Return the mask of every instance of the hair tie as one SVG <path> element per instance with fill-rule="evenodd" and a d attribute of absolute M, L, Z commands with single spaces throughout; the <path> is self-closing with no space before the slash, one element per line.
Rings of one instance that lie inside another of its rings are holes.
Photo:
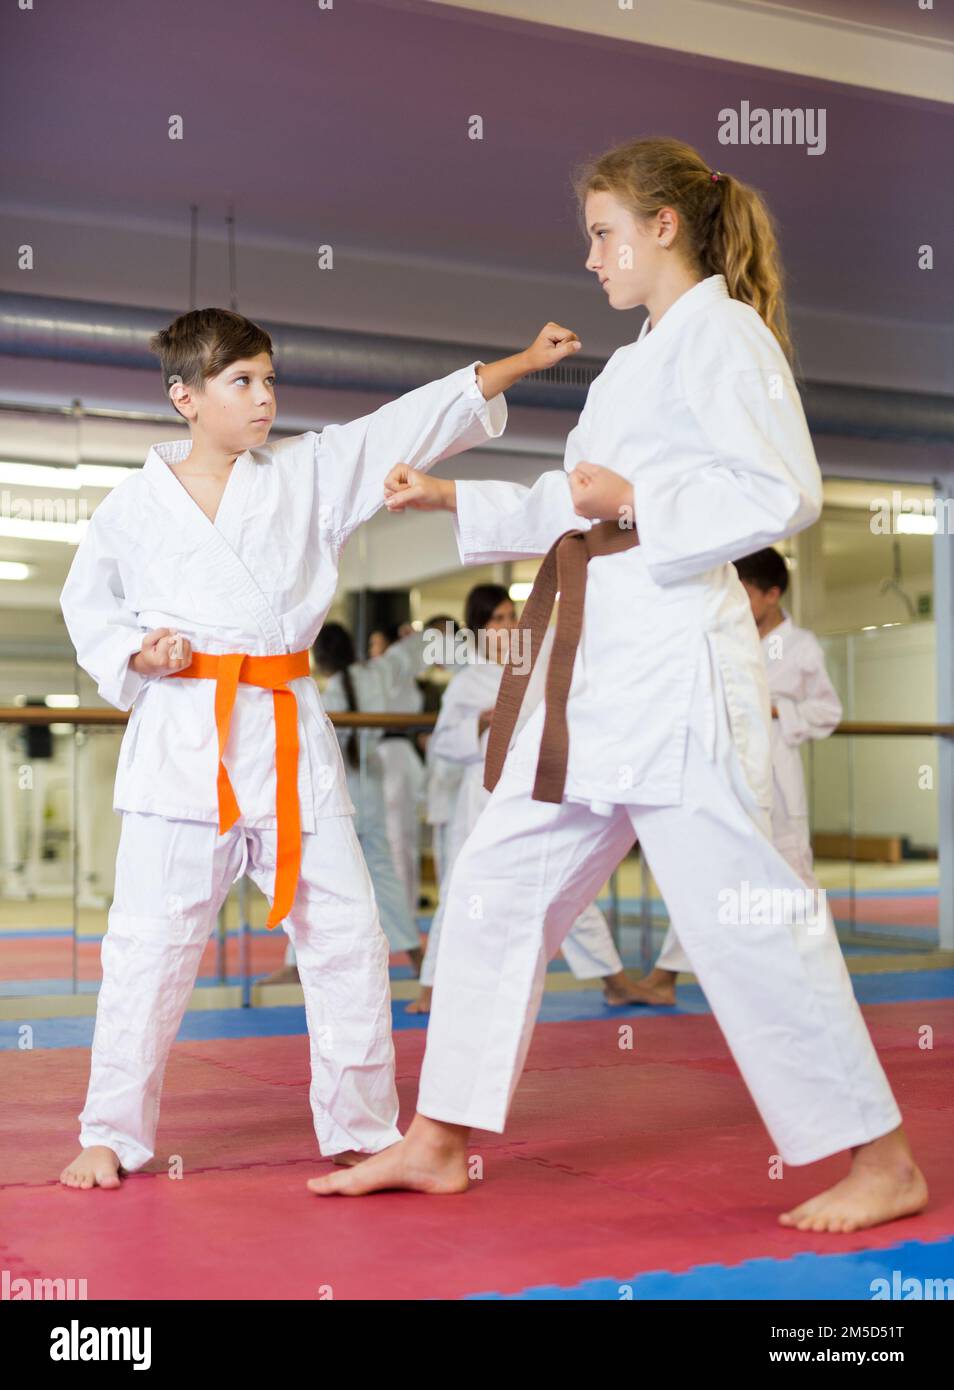
<path fill-rule="evenodd" d="M 710 174 L 711 181 L 715 182 L 719 181 L 721 175 L 721 171 L 717 171 Z"/>

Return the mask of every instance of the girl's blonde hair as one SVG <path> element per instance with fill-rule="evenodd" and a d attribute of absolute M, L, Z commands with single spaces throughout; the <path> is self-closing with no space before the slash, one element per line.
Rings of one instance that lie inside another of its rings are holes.
<path fill-rule="evenodd" d="M 794 355 L 784 303 L 783 276 L 774 221 L 759 193 L 730 175 L 720 172 L 718 179 L 694 147 L 676 139 L 656 137 L 631 141 L 616 147 L 582 167 L 573 180 L 581 214 L 588 193 L 606 191 L 638 218 L 649 219 L 665 206 L 673 207 L 680 215 L 680 230 L 675 243 L 689 264 L 700 269 L 704 276 L 723 274 L 730 296 L 754 307 L 778 341 L 789 363 L 793 365 Z"/>

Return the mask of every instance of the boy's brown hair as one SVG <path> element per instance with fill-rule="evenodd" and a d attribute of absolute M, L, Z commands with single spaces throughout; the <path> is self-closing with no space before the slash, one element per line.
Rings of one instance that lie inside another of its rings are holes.
<path fill-rule="evenodd" d="M 168 327 L 154 334 L 149 341 L 149 347 L 160 359 L 164 390 L 168 393 L 171 386 L 179 381 L 188 386 L 203 390 L 205 381 L 219 374 L 235 361 L 257 356 L 262 353 L 273 354 L 272 342 L 267 332 L 240 314 L 216 306 L 181 314 Z"/>

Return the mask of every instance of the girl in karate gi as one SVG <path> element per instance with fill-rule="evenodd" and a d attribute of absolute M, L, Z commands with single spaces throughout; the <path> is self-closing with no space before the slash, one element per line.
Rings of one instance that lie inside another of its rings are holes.
<path fill-rule="evenodd" d="M 465 609 L 465 627 L 473 635 L 477 648 L 474 661 L 458 668 L 446 694 L 431 740 L 436 754 L 463 768 L 463 777 L 450 830 L 445 875 L 449 871 L 490 796 L 482 785 L 488 726 L 508 653 L 508 637 L 519 626 L 514 605 L 505 587 L 495 584 L 480 584 L 468 593 Z M 576 919 L 560 949 L 575 978 L 582 980 L 601 979 L 606 1002 L 612 1006 L 646 1002 L 645 991 L 627 977 L 604 916 L 595 903 L 590 903 Z M 409 1014 L 429 1012 L 444 910 L 443 893 L 429 930 L 418 999 L 406 1007 Z M 540 678 L 525 698 L 523 712 L 529 715 L 533 703 L 544 694 Z M 541 651 L 536 669 L 538 677 L 544 676 L 548 652 Z M 444 890 L 449 881 L 446 877 L 441 880 Z"/>
<path fill-rule="evenodd" d="M 471 1126 L 502 1132 L 529 1044 L 549 958 L 637 836 L 708 1001 L 783 1161 L 797 1166 L 851 1148 L 851 1173 L 833 1187 L 778 1218 L 800 1229 L 848 1232 L 920 1210 L 927 1188 L 902 1132 L 900 1114 L 856 1002 L 830 917 L 795 925 L 780 912 L 751 911 L 751 902 L 798 901 L 808 890 L 770 842 L 771 773 L 769 691 L 747 596 L 730 561 L 808 527 L 821 513 L 821 478 L 790 366 L 776 241 L 760 197 L 678 140 L 653 138 L 612 149 L 583 172 L 578 186 L 589 242 L 587 265 L 612 308 L 649 310 L 638 337 L 617 350 L 589 389 L 580 421 L 567 440 L 563 471 L 545 472 L 530 489 L 509 482 L 431 480 L 400 466 L 388 481 L 389 506 L 451 509 L 463 562 L 483 564 L 548 552 L 536 612 L 547 613 L 558 585 L 568 634 L 547 695 L 516 738 L 490 800 L 451 874 L 416 1116 L 403 1142 L 352 1171 L 308 1183 L 319 1194 L 400 1187 L 436 1193 L 465 1190 Z M 516 681 L 494 710 L 505 738 L 512 725 Z M 491 728 L 488 782 L 493 784 L 502 752 Z M 586 585 L 580 638 L 576 641 L 581 562 Z"/>
<path fill-rule="evenodd" d="M 423 469 L 502 432 L 507 416 L 501 392 L 525 374 L 554 365 L 577 347 L 568 332 L 550 323 L 526 351 L 490 365 L 477 362 L 423 386 L 357 420 L 266 444 L 277 407 L 270 338 L 239 314 L 213 308 L 186 313 L 153 339 L 172 402 L 190 426 L 191 439 L 156 444 L 137 471 L 99 503 L 74 557 L 60 601 L 79 661 L 108 702 L 131 713 L 121 746 L 113 804 L 123 814 L 113 899 L 105 935 L 89 1089 L 81 1120 L 81 1151 L 60 1177 L 69 1187 L 118 1186 L 120 1172 L 140 1168 L 153 1157 L 163 1074 L 216 916 L 233 882 L 246 871 L 272 901 L 268 926 L 283 924 L 297 950 L 310 1036 L 313 1118 L 322 1154 L 346 1163 L 398 1140 L 387 947 L 352 819 L 354 813 L 339 747 L 310 672 L 309 653 L 335 595 L 340 551 L 353 531 L 382 506 L 384 476 L 401 459 Z"/>
<path fill-rule="evenodd" d="M 771 702 L 771 753 L 773 777 L 771 828 L 773 844 L 803 882 L 813 889 L 820 888 L 814 875 L 806 789 L 800 749 L 805 740 L 827 738 L 842 720 L 842 705 L 826 671 L 822 648 L 812 632 L 796 626 L 780 604 L 788 585 L 788 569 L 781 554 L 770 547 L 733 562 L 748 596 L 761 642 Z M 673 930 L 669 927 L 654 969 L 641 982 L 657 1003 L 674 1003 L 676 975 L 692 968 Z"/>

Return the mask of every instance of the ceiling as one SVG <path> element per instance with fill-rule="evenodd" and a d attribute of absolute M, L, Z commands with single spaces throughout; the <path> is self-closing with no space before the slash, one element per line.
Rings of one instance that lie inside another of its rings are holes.
<path fill-rule="evenodd" d="M 747 66 L 744 23 L 734 62 L 507 19 L 443 4 L 386 0 L 339 0 L 328 10 L 309 0 L 288 0 L 265 11 L 226 0 L 97 0 L 96 5 L 3 10 L 0 40 L 9 56 L 0 102 L 6 141 L 0 169 L 6 210 L 25 241 L 38 230 L 40 212 L 53 213 L 62 227 L 43 225 L 45 267 L 68 262 L 76 225 L 90 220 L 129 230 L 174 222 L 186 235 L 190 202 L 218 221 L 233 200 L 240 237 L 304 246 L 331 243 L 389 256 L 580 279 L 583 253 L 570 186 L 571 169 L 585 157 L 638 134 L 671 133 L 694 143 L 712 163 L 763 189 L 781 226 L 792 299 L 800 306 L 853 314 L 876 312 L 925 325 L 947 323 L 954 298 L 954 273 L 944 256 L 929 274 L 917 267 L 916 246 L 944 240 L 954 219 L 954 179 L 944 175 L 942 153 L 953 148 L 951 106 Z M 828 148 L 820 158 L 797 146 L 719 146 L 718 112 L 745 101 L 770 108 L 825 106 Z M 917 5 L 820 0 L 820 4 L 756 6 L 761 11 L 815 9 L 913 22 Z M 181 287 L 184 267 L 181 244 L 169 243 L 170 281 Z M 484 139 L 468 139 L 468 119 L 476 113 L 484 120 Z M 24 289 L 24 275 L 7 268 L 0 287 Z M 183 119 L 183 139 L 167 138 L 172 116 Z M 44 274 L 33 273 L 29 288 L 44 293 Z M 743 19 L 752 5 L 735 3 Z"/>

